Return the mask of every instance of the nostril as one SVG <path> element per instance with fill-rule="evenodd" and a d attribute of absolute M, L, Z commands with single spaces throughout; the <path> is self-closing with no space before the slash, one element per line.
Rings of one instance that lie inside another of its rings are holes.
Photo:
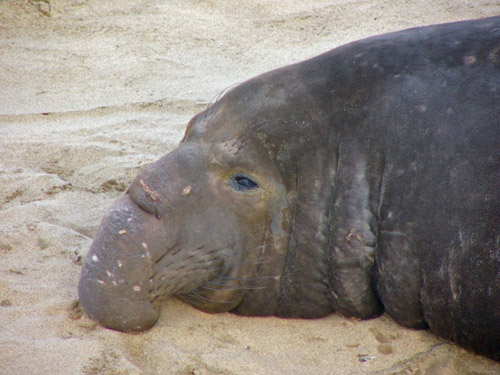
<path fill-rule="evenodd" d="M 162 201 L 158 192 L 153 189 L 142 179 L 136 179 L 132 184 L 126 192 L 126 193 L 135 204 L 141 209 L 147 213 L 153 215 L 158 219 L 162 218 L 161 217 L 160 208 L 162 204 Z"/>
<path fill-rule="evenodd" d="M 126 195 L 127 194 L 134 204 L 136 204 L 140 209 L 148 214 L 153 215 L 158 219 L 161 217 L 157 205 L 156 205 L 152 202 L 147 201 L 147 200 L 140 196 L 138 198 L 137 194 L 132 191 L 127 191 Z"/>

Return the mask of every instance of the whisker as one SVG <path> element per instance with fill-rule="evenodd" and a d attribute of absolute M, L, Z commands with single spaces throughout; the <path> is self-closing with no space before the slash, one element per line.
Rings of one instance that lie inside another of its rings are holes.
<path fill-rule="evenodd" d="M 264 289 L 267 287 L 261 283 L 267 280 L 271 280 L 276 278 L 273 276 L 253 278 L 239 278 L 219 276 L 214 279 L 209 280 L 201 284 L 197 289 L 201 288 L 209 290 L 245 290 L 260 289 Z M 244 285 L 230 285 L 230 282 L 237 282 Z M 245 285 L 246 284 L 253 284 L 255 283 L 258 285 Z"/>
<path fill-rule="evenodd" d="M 262 276 L 255 278 L 240 278 L 227 276 L 219 275 L 221 276 L 217 276 L 217 279 L 224 279 L 230 281 L 259 281 L 265 279 L 274 279 L 277 277 L 275 276 Z M 216 279 L 212 279 L 206 282 L 217 280 Z"/>
<path fill-rule="evenodd" d="M 230 303 L 230 301 L 217 301 L 204 296 L 203 296 L 195 290 L 185 294 L 182 294 L 183 299 L 184 297 L 191 298 L 191 300 L 196 301 L 196 298 L 209 302 L 213 303 L 217 303 L 226 304 Z"/>
<path fill-rule="evenodd" d="M 247 129 L 244 134 L 240 135 L 236 140 L 240 141 L 242 144 L 249 140 L 250 136 L 251 136 L 260 130 L 267 126 L 276 123 L 281 122 L 284 120 L 281 118 L 276 118 L 274 119 L 269 119 L 263 120 L 256 122 L 253 124 L 248 128 Z"/>
<path fill-rule="evenodd" d="M 249 249 L 245 249 L 245 253 L 243 255 L 247 254 L 257 250 L 262 249 L 262 250 L 266 247 L 270 246 L 270 244 L 263 244 Z M 225 257 L 225 259 L 228 259 L 240 257 L 242 256 L 242 254 L 238 253 L 236 254 L 230 255 Z M 263 256 L 261 255 L 260 255 L 259 258 Z M 238 263 L 241 264 L 245 264 L 243 263 Z M 224 248 L 220 249 L 220 250 L 224 249 Z M 227 246 L 229 247 L 231 246 Z M 257 262 L 259 262 L 258 260 Z"/>
<path fill-rule="evenodd" d="M 230 232 L 224 233 L 217 237 L 208 238 L 205 242 L 194 249 L 183 248 L 186 244 L 182 244 L 180 239 L 154 262 L 154 273 L 151 279 L 154 286 L 154 291 L 151 295 L 150 299 L 152 303 L 158 303 L 172 295 L 177 295 L 185 298 L 187 302 L 191 301 L 195 304 L 204 301 L 215 304 L 225 304 L 231 302 L 215 300 L 205 295 L 226 290 L 232 291 L 245 290 L 261 290 L 267 288 L 266 280 L 276 279 L 274 276 L 241 278 L 224 275 L 224 271 L 236 267 L 254 264 L 259 265 L 270 262 L 264 258 L 265 251 L 273 244 L 266 242 L 260 242 L 251 247 L 247 247 L 249 240 L 258 234 L 260 239 L 264 228 L 267 236 L 269 223 L 256 226 L 251 232 L 241 236 L 234 237 L 234 233 Z M 212 274 L 212 278 L 203 282 L 190 291 L 185 293 L 181 292 L 184 283 L 196 269 L 204 269 L 204 267 L 215 267 L 213 261 L 220 261 L 218 276 Z M 175 268 L 176 276 L 170 276 L 169 269 L 179 262 L 190 264 L 190 269 L 184 272 L 179 267 Z M 224 234 L 233 240 L 221 246 L 215 246 Z M 199 258 L 195 257 L 199 251 L 204 255 Z M 200 263 L 197 267 L 192 265 L 195 260 Z M 176 290 L 181 293 L 177 294 Z"/>
<path fill-rule="evenodd" d="M 213 97 L 212 98 L 209 102 L 207 106 L 207 108 L 208 108 L 215 105 L 221 100 L 224 95 L 230 91 L 232 91 L 230 90 L 240 84 L 234 83 L 233 83 L 222 90 Z"/>
<path fill-rule="evenodd" d="M 170 248 L 155 261 L 153 265 L 154 268 L 160 267 L 160 263 L 168 256 L 174 256 L 182 250 L 187 250 L 182 248 L 182 246 L 178 246 L 180 241 L 176 241 L 172 247 Z M 212 249 L 204 255 L 209 255 L 213 253 L 217 253 L 226 249 L 233 247 L 244 240 L 253 236 L 257 230 L 245 236 L 244 236 L 230 244 L 220 247 Z M 212 243 L 218 240 L 218 238 L 214 238 L 202 245 L 197 247 L 194 251 L 198 251 L 204 248 L 207 248 Z M 247 250 L 247 252 L 251 252 L 259 248 L 267 246 L 264 244 Z M 228 259 L 242 255 L 238 253 L 228 257 Z M 194 257 L 195 255 L 191 253 L 190 257 Z M 171 265 L 171 262 L 167 263 Z M 187 258 L 182 259 L 186 260 Z M 174 250 L 172 249 L 177 248 Z"/>
<path fill-rule="evenodd" d="M 173 249 L 178 245 L 179 241 L 180 240 L 176 240 L 176 241 L 172 247 L 171 247 L 166 251 L 154 262 L 153 266 L 157 265 L 160 261 L 161 262 L 164 257 L 169 254 L 171 255 L 175 255 L 175 252 L 174 254 L 170 254 L 172 250 Z M 179 247 L 179 249 L 178 252 L 180 249 Z"/>
<path fill-rule="evenodd" d="M 266 287 L 253 287 L 237 286 L 233 287 L 224 285 L 221 285 L 225 291 L 226 290 L 253 290 L 266 289 Z M 220 291 L 222 288 L 215 288 L 209 287 L 203 284 L 196 289 L 203 289 L 211 291 Z"/>

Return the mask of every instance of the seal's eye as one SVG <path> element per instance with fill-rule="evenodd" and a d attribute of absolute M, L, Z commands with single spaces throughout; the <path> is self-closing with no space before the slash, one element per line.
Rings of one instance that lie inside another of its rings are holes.
<path fill-rule="evenodd" d="M 247 175 L 241 174 L 237 174 L 231 178 L 230 183 L 231 187 L 236 190 L 239 191 L 244 191 L 253 190 L 259 188 L 259 185 L 249 177 Z"/>

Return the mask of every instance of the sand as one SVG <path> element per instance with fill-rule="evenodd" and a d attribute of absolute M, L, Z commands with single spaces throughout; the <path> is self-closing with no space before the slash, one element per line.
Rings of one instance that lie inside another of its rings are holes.
<path fill-rule="evenodd" d="M 347 42 L 375 34 L 417 26 L 500 14 L 498 1 L 428 0 L 419 1 L 307 0 L 184 1 L 52 0 L 50 16 L 46 2 L 2 1 L 0 10 L 0 374 L 122 374 L 423 374 L 500 374 L 500 365 L 468 352 L 425 331 L 414 331 L 397 326 L 387 315 L 368 321 L 357 321 L 334 315 L 318 320 L 289 320 L 274 318 L 244 318 L 228 314 L 208 315 L 174 299 L 165 304 L 159 324 L 143 334 L 124 334 L 101 328 L 83 314 L 77 305 L 77 284 L 83 260 L 106 208 L 120 195 L 140 168 L 171 150 L 181 139 L 186 122 L 226 88 L 265 71 L 319 54 Z"/>

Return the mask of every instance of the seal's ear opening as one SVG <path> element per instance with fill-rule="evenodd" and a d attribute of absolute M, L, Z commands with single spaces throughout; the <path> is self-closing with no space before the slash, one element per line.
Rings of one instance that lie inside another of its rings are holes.
<path fill-rule="evenodd" d="M 259 188 L 259 184 L 251 177 L 247 175 L 242 173 L 239 173 L 230 178 L 229 185 L 235 190 L 238 191 L 245 191 L 254 190 Z"/>

